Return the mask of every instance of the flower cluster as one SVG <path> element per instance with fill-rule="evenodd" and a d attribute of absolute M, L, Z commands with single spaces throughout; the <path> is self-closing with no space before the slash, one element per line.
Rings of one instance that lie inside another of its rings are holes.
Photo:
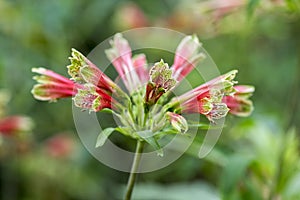
<path fill-rule="evenodd" d="M 110 109 L 111 113 L 118 117 L 122 125 L 115 128 L 107 128 L 99 135 L 96 146 L 102 146 L 105 140 L 113 131 L 117 131 L 125 135 L 141 141 L 146 141 L 156 149 L 160 149 L 158 140 L 163 136 L 170 133 L 187 133 L 189 124 L 183 114 L 198 113 L 207 117 L 209 121 L 213 122 L 218 119 L 225 117 L 229 113 L 239 116 L 247 116 L 251 113 L 253 108 L 252 103 L 249 98 L 255 89 L 251 86 L 240 85 L 234 86 L 236 82 L 234 79 L 238 70 L 231 71 L 199 86 L 177 97 L 170 98 L 170 92 L 197 66 L 199 62 L 205 58 L 205 54 L 201 52 L 201 44 L 196 36 L 187 36 L 181 41 L 176 50 L 174 62 L 171 67 L 162 60 L 156 63 L 149 69 L 147 69 L 146 55 L 142 54 L 132 56 L 131 48 L 127 40 L 123 38 L 121 34 L 116 34 L 110 42 L 112 47 L 105 52 L 108 58 L 114 66 L 125 86 L 127 91 L 122 90 L 117 84 L 104 74 L 100 69 L 78 51 L 72 48 L 71 64 L 67 68 L 71 79 L 66 78 L 50 70 L 42 68 L 33 68 L 32 72 L 39 73 L 34 78 L 38 83 L 33 88 L 32 92 L 35 98 L 40 100 L 53 101 L 60 98 L 73 97 L 74 104 L 82 109 L 96 112 L 106 109 Z"/>

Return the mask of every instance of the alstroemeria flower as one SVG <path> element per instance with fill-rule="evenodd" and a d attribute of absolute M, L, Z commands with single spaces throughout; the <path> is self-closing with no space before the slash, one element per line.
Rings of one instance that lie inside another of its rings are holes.
<path fill-rule="evenodd" d="M 136 57 L 139 59 L 134 61 L 133 62 L 131 49 L 128 43 L 128 41 L 123 38 L 122 34 L 116 34 L 113 39 L 113 40 L 110 41 L 112 48 L 105 51 L 106 54 L 109 59 L 116 69 L 124 83 L 129 93 L 131 93 L 135 90 L 142 86 L 144 82 L 144 77 L 147 77 L 147 72 L 145 68 L 146 63 L 143 62 L 147 61 L 142 57 L 144 56 Z"/>
<path fill-rule="evenodd" d="M 54 101 L 61 98 L 73 97 L 75 105 L 83 109 L 96 112 L 101 110 L 104 108 L 112 108 L 119 103 L 111 97 L 113 93 L 115 98 L 123 99 L 126 98 L 126 94 L 122 91 L 118 85 L 117 85 L 89 60 L 75 49 L 72 49 L 72 57 L 70 57 L 71 64 L 67 66 L 71 79 L 66 78 L 50 70 L 42 68 L 33 68 L 32 71 L 41 75 L 38 76 L 34 76 L 34 78 L 38 83 L 32 88 L 32 93 L 36 99 L 46 101 Z"/>
<path fill-rule="evenodd" d="M 35 98 L 39 100 L 48 101 L 54 101 L 57 99 L 62 98 L 71 97 L 77 93 L 77 89 L 80 88 L 80 85 L 76 84 L 72 81 L 50 70 L 48 70 L 44 68 L 33 68 L 32 71 L 41 75 L 32 77 L 40 84 L 36 84 L 31 91 Z"/>
<path fill-rule="evenodd" d="M 115 128 L 109 127 L 103 130 L 103 134 L 99 134 L 96 144 L 97 147 L 103 145 L 107 137 L 115 131 L 119 132 L 134 139 L 147 142 L 161 153 L 158 140 L 166 134 L 185 133 L 188 131 L 188 122 L 183 115 L 188 115 L 192 113 L 197 113 L 205 116 L 211 121 L 217 120 L 226 116 L 228 112 L 240 116 L 245 116 L 249 114 L 252 108 L 252 102 L 248 99 L 250 95 L 254 90 L 247 86 L 234 86 L 237 70 L 231 71 L 205 83 L 188 92 L 177 97 L 170 98 L 170 92 L 184 77 L 188 75 L 205 56 L 201 51 L 201 44 L 196 36 L 188 36 L 184 38 L 177 47 L 173 65 L 169 69 L 169 65 L 162 60 L 154 64 L 148 72 L 146 68 L 147 63 L 145 54 L 140 54 L 132 56 L 132 52 L 127 40 L 124 39 L 121 34 L 116 34 L 111 42 L 112 47 L 104 52 L 115 68 L 129 93 L 125 92 L 96 66 L 79 52 L 73 49 L 72 51 L 71 64 L 67 66 L 69 74 L 72 78 L 70 80 L 49 70 L 41 68 L 34 68 L 33 71 L 42 75 L 34 77 L 38 83 L 32 90 L 34 97 L 40 100 L 53 100 L 66 97 L 73 97 L 74 105 L 85 110 L 98 112 L 104 109 L 110 109 L 112 114 L 116 116 L 120 121 L 120 125 Z"/>
<path fill-rule="evenodd" d="M 254 91 L 255 90 L 253 86 L 243 85 L 236 85 L 238 86 L 234 86 L 234 89 L 237 91 L 231 96 L 227 96 L 223 97 L 222 102 L 226 104 L 230 110 L 228 111 L 232 114 L 243 117 L 249 116 L 252 113 L 253 109 L 252 101 L 248 99 L 251 97 Z"/>
<path fill-rule="evenodd" d="M 72 57 L 69 57 L 71 64 L 67 66 L 69 75 L 73 78 L 70 78 L 76 82 L 83 83 L 90 83 L 104 90 L 110 94 L 114 92 L 115 92 L 117 88 L 119 91 L 119 87 L 108 77 L 94 64 L 79 52 L 77 50 L 73 49 L 72 50 Z"/>
<path fill-rule="evenodd" d="M 15 133 L 22 132 L 27 132 L 31 130 L 33 125 L 33 123 L 31 119 L 27 117 L 23 116 L 10 116 L 8 117 L 7 117 L 0 119 L 0 134 L 7 135 L 11 135 Z"/>
<path fill-rule="evenodd" d="M 175 112 L 182 113 L 199 113 L 205 115 L 209 120 L 214 121 L 215 119 L 219 119 L 225 116 L 229 110 L 226 104 L 222 102 L 223 97 L 228 95 L 232 95 L 235 91 L 233 87 L 235 83 L 234 78 L 237 72 L 238 71 L 234 70 L 229 72 L 210 81 L 182 95 L 171 100 L 170 106 Z"/>
<path fill-rule="evenodd" d="M 174 61 L 172 68 L 174 74 L 173 76 L 175 80 L 180 81 L 186 76 L 196 67 L 199 62 L 205 58 L 205 54 L 201 53 L 200 49 L 202 45 L 196 35 L 190 35 L 185 37 L 184 37 L 178 46 L 176 50 Z"/>

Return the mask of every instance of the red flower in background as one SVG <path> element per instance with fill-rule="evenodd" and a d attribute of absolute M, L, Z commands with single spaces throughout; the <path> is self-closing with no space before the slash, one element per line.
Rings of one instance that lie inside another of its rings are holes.
<path fill-rule="evenodd" d="M 30 131 L 32 129 L 32 125 L 33 125 L 32 121 L 29 117 L 21 116 L 8 116 L 10 117 L 5 117 L 1 119 L 0 120 L 0 134 L 11 136 L 15 134 L 15 133 L 24 132 Z"/>
<path fill-rule="evenodd" d="M 48 154 L 52 157 L 57 158 L 64 158 L 70 156 L 70 154 L 74 151 L 75 145 L 74 140 L 69 136 L 65 134 L 59 134 L 52 137 L 46 141 L 46 150 Z"/>

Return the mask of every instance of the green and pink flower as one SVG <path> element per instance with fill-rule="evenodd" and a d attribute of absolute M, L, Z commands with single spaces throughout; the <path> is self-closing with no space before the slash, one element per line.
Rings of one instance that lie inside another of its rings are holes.
<path fill-rule="evenodd" d="M 33 77 L 38 83 L 33 88 L 32 93 L 36 99 L 47 101 L 53 101 L 61 98 L 72 97 L 75 105 L 81 109 L 96 112 L 106 109 L 110 109 L 115 116 L 118 117 L 122 125 L 118 127 L 107 130 L 106 134 L 115 131 L 139 140 L 147 142 L 156 149 L 160 149 L 158 141 L 162 135 L 170 133 L 184 133 L 188 132 L 188 122 L 182 114 L 186 115 L 194 113 L 206 116 L 211 122 L 224 117 L 229 113 L 239 116 L 248 116 L 254 108 L 249 98 L 254 91 L 254 87 L 241 85 L 233 86 L 237 83 L 234 80 L 238 70 L 233 70 L 225 74 L 215 78 L 177 97 L 170 98 L 170 93 L 180 82 L 184 78 L 205 58 L 205 54 L 201 52 L 201 45 L 196 35 L 184 37 L 177 48 L 175 54 L 174 63 L 171 67 L 162 60 L 154 64 L 149 70 L 146 68 L 147 62 L 145 54 L 132 55 L 132 51 L 127 40 L 120 34 L 116 34 L 111 42 L 111 48 L 105 51 L 106 55 L 113 65 L 118 73 L 126 88 L 127 92 L 122 90 L 118 85 L 101 71 L 97 66 L 76 50 L 72 48 L 71 64 L 67 67 L 70 79 L 43 68 L 33 68 L 33 72 L 41 75 Z M 103 139 L 100 135 L 100 141 L 96 146 L 103 145 Z M 151 135 L 144 135 L 148 133 Z"/>

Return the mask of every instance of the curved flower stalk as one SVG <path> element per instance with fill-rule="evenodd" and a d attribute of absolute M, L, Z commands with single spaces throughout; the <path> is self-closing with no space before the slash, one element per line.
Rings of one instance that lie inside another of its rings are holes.
<path fill-rule="evenodd" d="M 171 67 L 162 60 L 154 64 L 149 71 L 145 67 L 147 62 L 144 54 L 132 56 L 131 49 L 127 41 L 120 34 L 116 34 L 111 42 L 112 48 L 106 50 L 107 57 L 111 61 L 127 89 L 128 93 L 124 91 L 83 55 L 74 49 L 70 58 L 71 64 L 67 67 L 71 80 L 43 68 L 33 68 L 32 71 L 41 75 L 33 77 L 39 83 L 34 86 L 32 92 L 35 98 L 41 100 L 52 101 L 60 98 L 73 97 L 74 104 L 82 109 L 97 112 L 107 109 L 120 120 L 121 125 L 104 129 L 99 135 L 96 142 L 96 147 L 103 145 L 108 137 L 115 131 L 137 140 L 137 152 L 129 181 L 126 199 L 130 199 L 137 166 L 145 143 L 149 144 L 157 151 L 158 155 L 163 156 L 162 149 L 160 145 L 160 139 L 169 134 L 188 134 L 189 122 L 183 115 L 194 113 L 206 116 L 211 122 L 224 117 L 229 113 L 239 116 L 248 116 L 252 110 L 252 103 L 249 99 L 255 88 L 249 86 L 234 86 L 236 83 L 235 78 L 237 70 L 231 71 L 197 87 L 177 97 L 170 98 L 167 94 L 186 76 L 190 73 L 201 60 L 205 58 L 204 54 L 200 52 L 201 44 L 195 35 L 183 38 L 176 50 L 174 63 Z"/>

